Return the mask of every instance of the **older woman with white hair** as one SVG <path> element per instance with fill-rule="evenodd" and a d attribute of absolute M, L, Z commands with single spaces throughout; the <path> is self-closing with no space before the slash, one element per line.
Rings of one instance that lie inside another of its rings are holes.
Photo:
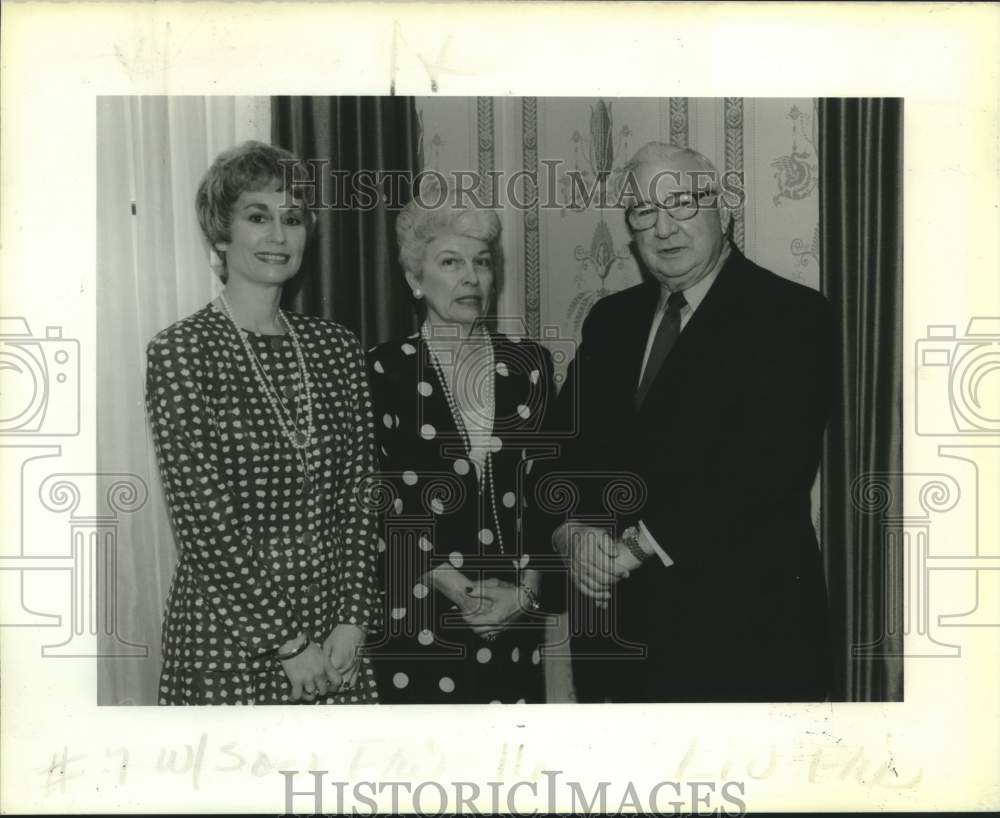
<path fill-rule="evenodd" d="M 468 207 L 440 182 L 423 191 L 400 212 L 396 227 L 405 279 L 424 318 L 419 333 L 375 347 L 368 356 L 383 474 L 393 496 L 385 517 L 383 577 L 386 599 L 386 632 L 371 644 L 382 703 L 510 703 L 543 701 L 544 685 L 540 650 L 545 620 L 539 600 L 540 564 L 551 551 L 547 529 L 529 524 L 533 509 L 526 489 L 538 445 L 544 441 L 554 397 L 551 357 L 540 345 L 492 331 L 489 325 L 501 265 L 499 217 L 492 211 Z"/>

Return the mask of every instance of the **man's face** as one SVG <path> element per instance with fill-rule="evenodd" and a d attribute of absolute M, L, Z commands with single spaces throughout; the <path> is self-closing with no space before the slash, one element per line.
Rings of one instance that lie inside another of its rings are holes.
<path fill-rule="evenodd" d="M 715 266 L 724 246 L 724 228 L 716 200 L 710 200 L 707 207 L 703 202 L 694 215 L 686 219 L 679 218 L 662 208 L 657 211 L 655 223 L 643 230 L 633 230 L 633 239 L 640 257 L 651 274 L 672 291 L 686 289 L 704 277 Z M 696 191 L 709 185 L 718 186 L 718 180 L 686 157 L 678 157 L 669 162 L 655 161 L 641 164 L 635 171 L 635 187 L 643 203 L 668 202 L 678 194 Z"/>

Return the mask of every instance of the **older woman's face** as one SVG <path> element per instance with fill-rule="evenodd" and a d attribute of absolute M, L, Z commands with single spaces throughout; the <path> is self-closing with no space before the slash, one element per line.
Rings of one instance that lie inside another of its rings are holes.
<path fill-rule="evenodd" d="M 444 234 L 427 243 L 420 276 L 416 277 L 408 272 L 406 278 L 412 289 L 422 289 L 428 310 L 428 317 L 432 323 L 452 323 L 470 325 L 485 314 L 489 308 L 494 282 L 493 257 L 488 245 L 484 240 L 453 234 Z"/>
<path fill-rule="evenodd" d="M 226 255 L 226 267 L 230 282 L 235 278 L 260 284 L 280 285 L 295 275 L 300 267 L 307 237 L 306 214 L 301 207 L 290 205 L 278 179 L 259 192 L 243 192 L 233 207 L 230 230 L 230 241 L 218 246 Z"/>

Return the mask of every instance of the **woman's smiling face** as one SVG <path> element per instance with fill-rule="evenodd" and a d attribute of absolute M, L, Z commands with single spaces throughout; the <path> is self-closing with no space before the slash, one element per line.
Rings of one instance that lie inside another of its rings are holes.
<path fill-rule="evenodd" d="M 307 237 L 306 214 L 303 208 L 291 201 L 278 179 L 273 181 L 260 191 L 244 191 L 233 206 L 230 228 L 230 241 L 219 245 L 217 249 L 225 253 L 226 269 L 229 277 L 260 284 L 282 285 L 297 273 L 301 264 Z"/>

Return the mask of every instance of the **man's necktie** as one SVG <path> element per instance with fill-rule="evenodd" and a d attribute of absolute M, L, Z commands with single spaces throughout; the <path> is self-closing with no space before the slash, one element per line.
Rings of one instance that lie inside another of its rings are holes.
<path fill-rule="evenodd" d="M 667 308 L 658 328 L 640 384 L 635 394 L 635 404 L 636 410 L 641 406 L 649 389 L 680 333 L 681 325 L 681 310 L 687 303 L 682 291 L 672 292 L 668 299 Z"/>

